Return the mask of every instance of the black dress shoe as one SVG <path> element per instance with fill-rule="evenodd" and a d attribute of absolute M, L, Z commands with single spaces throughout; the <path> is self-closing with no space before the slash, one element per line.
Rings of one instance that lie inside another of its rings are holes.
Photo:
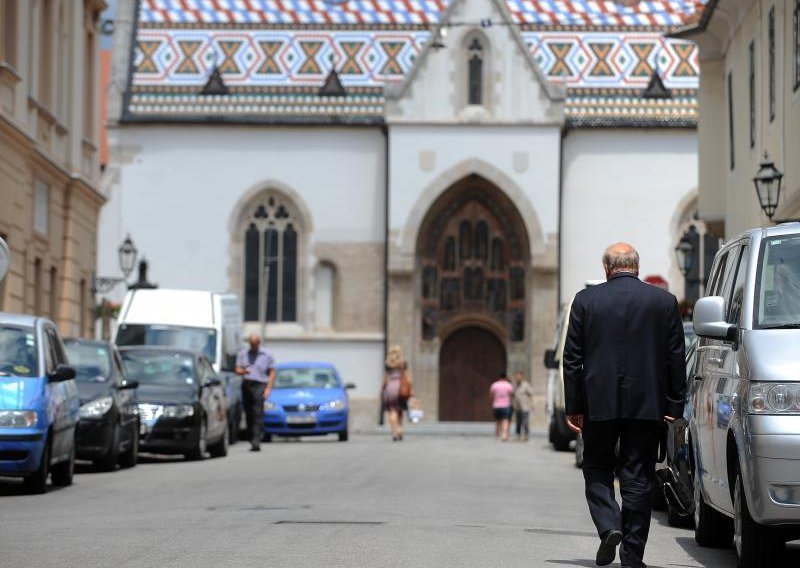
<path fill-rule="evenodd" d="M 616 559 L 616 548 L 622 540 L 623 536 L 622 532 L 616 529 L 611 529 L 603 534 L 601 538 L 601 542 L 596 555 L 596 564 L 599 566 L 605 566 L 610 564 Z"/>
<path fill-rule="evenodd" d="M 259 452 L 261 451 L 259 446 L 254 446 L 249 450 L 252 452 Z"/>

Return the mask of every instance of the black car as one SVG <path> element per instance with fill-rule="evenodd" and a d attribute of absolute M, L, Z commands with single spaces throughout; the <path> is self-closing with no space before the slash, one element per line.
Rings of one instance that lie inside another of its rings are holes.
<path fill-rule="evenodd" d="M 133 467 L 137 464 L 139 426 L 137 400 L 137 382 L 125 379 L 119 354 L 114 346 L 106 342 L 81 339 L 66 339 L 64 343 L 69 361 L 76 371 L 76 383 L 81 403 L 76 439 L 76 451 L 78 459 L 92 460 L 96 467 L 105 471 L 113 471 L 118 463 L 123 467 Z"/>
<path fill-rule="evenodd" d="M 164 454 L 182 454 L 188 459 L 201 460 L 207 452 L 214 457 L 227 456 L 228 442 L 227 403 L 222 383 L 215 374 L 209 361 L 202 353 L 165 347 L 121 347 L 120 352 L 126 376 L 139 382 L 140 447 L 142 451 Z"/>
<path fill-rule="evenodd" d="M 663 492 L 670 526 L 681 527 L 691 526 L 694 512 L 694 470 L 689 423 L 691 418 L 694 381 L 694 370 L 697 346 L 693 344 L 687 351 L 687 387 L 683 415 L 668 425 L 666 441 L 666 458 L 664 463 L 660 464 L 657 472 L 658 482 Z"/>

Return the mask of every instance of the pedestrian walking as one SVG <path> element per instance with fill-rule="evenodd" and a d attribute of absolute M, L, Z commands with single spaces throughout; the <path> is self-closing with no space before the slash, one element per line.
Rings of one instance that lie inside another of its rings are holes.
<path fill-rule="evenodd" d="M 515 419 L 517 439 L 522 441 L 527 442 L 529 438 L 529 421 L 533 406 L 533 390 L 531 384 L 524 380 L 524 375 L 520 372 L 516 372 L 514 376 L 515 380 L 515 385 L 513 399 L 513 408 Z"/>
<path fill-rule="evenodd" d="M 509 438 L 510 421 L 512 412 L 512 399 L 514 391 L 514 387 L 508 379 L 505 371 L 498 373 L 498 377 L 492 384 L 489 390 L 492 401 L 494 416 L 496 424 L 496 439 L 507 442 Z"/>
<path fill-rule="evenodd" d="M 681 414 L 685 391 L 685 364 L 683 328 L 676 298 L 669 292 L 638 280 L 639 254 L 630 244 L 616 243 L 606 250 L 602 259 L 608 282 L 580 291 L 573 301 L 563 359 L 567 422 L 571 429 L 582 434 L 584 445 L 583 473 L 588 507 L 601 540 L 596 557 L 597 566 L 609 565 L 616 557 L 616 548 L 621 542 L 620 557 L 623 568 L 646 568 L 643 559 L 649 531 L 658 445 L 664 423 Z M 614 488 L 615 470 L 620 480 L 622 507 L 617 503 Z M 619 441 L 619 456 L 614 455 Z"/>
<path fill-rule="evenodd" d="M 408 369 L 408 365 L 399 346 L 395 345 L 389 349 L 385 363 L 385 370 L 382 388 L 382 399 L 389 418 L 389 422 L 393 441 L 403 441 L 403 411 L 407 409 L 408 400 L 413 394 L 413 382 Z"/>
<path fill-rule="evenodd" d="M 273 386 L 275 375 L 275 362 L 273 357 L 266 348 L 261 346 L 261 338 L 253 332 L 248 338 L 249 347 L 244 348 L 238 353 L 235 368 L 236 373 L 243 376 L 242 387 L 243 401 L 245 408 L 248 435 L 251 442 L 251 451 L 260 451 L 260 444 L 262 436 L 263 410 L 264 402 L 269 396 Z"/>

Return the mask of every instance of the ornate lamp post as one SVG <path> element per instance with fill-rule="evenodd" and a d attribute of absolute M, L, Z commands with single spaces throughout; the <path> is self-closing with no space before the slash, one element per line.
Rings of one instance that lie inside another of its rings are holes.
<path fill-rule="evenodd" d="M 773 162 L 769 160 L 766 151 L 759 171 L 753 179 L 757 194 L 760 206 L 769 219 L 772 220 L 779 203 L 783 174 L 775 166 Z"/>
<path fill-rule="evenodd" d="M 92 289 L 94 294 L 100 293 L 103 294 L 108 292 L 120 283 L 126 282 L 133 270 L 138 256 L 138 251 L 129 234 L 118 249 L 119 263 L 123 278 L 113 277 L 102 277 L 95 275 L 93 277 L 93 284 Z"/>
<path fill-rule="evenodd" d="M 685 278 L 692 268 L 694 252 L 694 245 L 685 235 L 678 243 L 674 249 L 678 266 L 680 271 Z"/>

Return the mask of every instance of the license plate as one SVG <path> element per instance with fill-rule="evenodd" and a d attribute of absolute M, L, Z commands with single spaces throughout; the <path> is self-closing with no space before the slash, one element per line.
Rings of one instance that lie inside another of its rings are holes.
<path fill-rule="evenodd" d="M 286 420 L 287 424 L 311 424 L 316 422 L 316 414 L 310 414 L 309 415 L 293 416 L 287 416 Z"/>

